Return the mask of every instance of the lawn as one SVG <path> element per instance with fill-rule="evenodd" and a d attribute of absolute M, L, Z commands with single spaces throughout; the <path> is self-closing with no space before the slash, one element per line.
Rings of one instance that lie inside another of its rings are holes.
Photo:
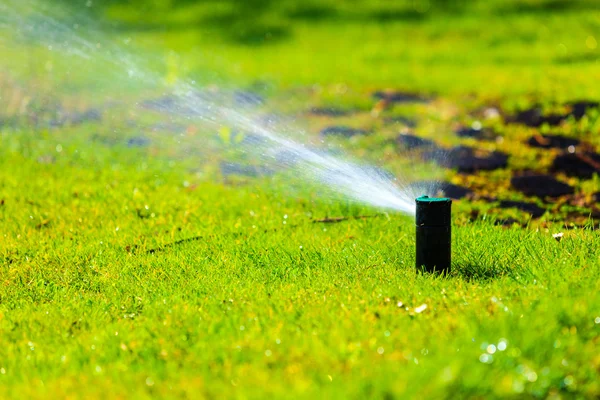
<path fill-rule="evenodd" d="M 600 87 L 600 8 L 595 1 L 530 0 L 526 1 L 276 2 L 108 1 L 103 5 L 57 0 L 50 5 L 7 0 L 0 18 L 0 384 L 0 398 L 597 398 L 600 394 L 600 244 L 598 233 L 600 190 Z M 413 216 L 349 200 L 318 183 L 301 179 L 303 166 L 265 161 L 238 122 L 225 119 L 219 128 L 187 116 L 167 95 L 192 80 L 243 116 L 282 116 L 283 136 L 324 149 L 342 158 L 375 165 L 398 177 L 399 185 L 436 180 L 441 192 L 453 198 L 453 263 L 448 276 L 415 273 L 415 229 Z"/>

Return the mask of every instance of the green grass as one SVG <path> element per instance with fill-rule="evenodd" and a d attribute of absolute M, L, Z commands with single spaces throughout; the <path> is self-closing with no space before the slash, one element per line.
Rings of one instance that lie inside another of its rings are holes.
<path fill-rule="evenodd" d="M 60 154 L 55 164 L 43 165 L 21 154 L 2 151 L 2 261 L 0 375 L 2 397 L 41 396 L 65 397 L 140 396 L 262 397 L 269 395 L 300 397 L 333 395 L 337 397 L 435 397 L 576 395 L 593 398 L 599 391 L 597 377 L 600 360 L 597 353 L 600 309 L 597 232 L 582 229 L 568 232 L 559 243 L 551 235 L 555 230 L 503 229 L 483 220 L 455 225 L 453 273 L 447 278 L 417 275 L 414 271 L 414 228 L 412 219 L 396 215 L 332 224 L 312 224 L 312 217 L 349 214 L 343 209 L 304 199 L 284 199 L 256 186 L 235 188 L 203 182 L 193 191 L 186 189 L 177 175 L 166 174 L 163 169 L 145 171 L 78 160 L 74 167 L 72 154 Z M 165 247 L 170 243 L 197 236 L 196 240 Z"/>
<path fill-rule="evenodd" d="M 564 207 L 558 202 L 550 212 L 525 228 L 495 226 L 496 219 L 514 215 L 481 203 L 454 203 L 453 271 L 446 277 L 415 274 L 413 218 L 341 201 L 320 199 L 318 187 L 308 185 L 290 190 L 283 177 L 222 177 L 217 167 L 224 155 L 206 150 L 227 147 L 190 134 L 183 147 L 157 134 L 146 147 L 128 148 L 127 138 L 139 136 L 138 126 L 127 125 L 128 120 L 145 117 L 112 107 L 102 121 L 52 129 L 27 119 L 60 102 L 66 110 L 85 109 L 107 98 L 143 100 L 157 96 L 110 77 L 92 81 L 107 65 L 68 70 L 69 60 L 32 45 L 0 49 L 0 97 L 5 102 L 0 125 L 0 398 L 263 398 L 272 396 L 280 398 L 594 398 L 600 396 L 600 243 L 592 219 L 583 228 L 564 229 Z M 114 5 L 100 11 L 110 21 L 121 21 L 111 34 L 117 39 L 130 38 L 150 55 L 164 79 L 216 80 L 262 91 L 273 108 L 297 117 L 313 139 L 323 126 L 339 124 L 368 128 L 375 134 L 334 142 L 358 159 L 377 162 L 398 175 L 413 163 L 390 144 L 398 129 L 383 122 L 384 117 L 407 115 L 418 120 L 416 132 L 447 146 L 474 142 L 449 135 L 455 124 L 470 124 L 477 108 L 494 103 L 508 109 L 539 101 L 552 108 L 572 98 L 599 99 L 597 50 L 587 38 L 597 34 L 600 22 L 595 2 L 530 1 L 518 8 L 515 2 L 489 2 L 445 8 L 436 0 L 422 18 L 403 3 L 391 13 L 380 3 L 324 2 L 320 9 L 285 2 L 237 11 L 229 3 L 171 4 L 172 7 L 143 9 Z M 527 149 L 521 142 L 538 130 L 488 121 L 505 135 L 505 142 L 478 145 L 511 153 L 508 170 L 466 175 L 426 168 L 414 173 L 413 179 L 435 175 L 503 198 L 525 199 L 508 188 L 512 169 L 546 168 L 555 152 Z M 387 86 L 437 95 L 433 103 L 389 108 L 375 116 L 370 91 Z M 599 116 L 595 114 L 547 131 L 579 137 L 598 147 Z M 306 117 L 305 110 L 317 105 L 339 105 L 357 112 L 340 118 Z M 581 180 L 562 176 L 583 196 L 600 190 L 600 179 Z M 345 222 L 324 224 L 313 220 L 339 216 L 350 217 Z M 265 31 L 286 32 L 271 40 L 259 39 Z M 36 59 L 57 62 L 51 74 Z M 244 24 L 243 12 L 257 17 Z M 107 90 L 94 98 L 98 84 Z M 559 242 L 551 234 L 564 232 Z M 171 48 L 180 56 L 166 56 Z"/>

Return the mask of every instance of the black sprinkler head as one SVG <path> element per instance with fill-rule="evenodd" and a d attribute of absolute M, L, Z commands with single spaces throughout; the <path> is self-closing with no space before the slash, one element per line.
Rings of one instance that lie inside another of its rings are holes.
<path fill-rule="evenodd" d="M 452 201 L 448 198 L 431 198 L 427 196 L 421 196 L 416 199 L 416 268 L 418 272 L 429 272 L 446 273 L 450 272 L 451 260 L 451 209 Z"/>

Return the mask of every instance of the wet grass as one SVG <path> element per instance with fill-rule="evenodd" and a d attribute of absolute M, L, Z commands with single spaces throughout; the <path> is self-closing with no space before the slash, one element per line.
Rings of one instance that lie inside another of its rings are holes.
<path fill-rule="evenodd" d="M 531 127 L 507 122 L 515 112 L 540 103 L 545 114 L 566 112 L 565 103 L 576 98 L 598 100 L 596 48 L 591 48 L 598 23 L 593 2 L 493 2 L 467 7 L 462 2 L 431 2 L 427 11 L 399 7 L 390 11 L 366 2 L 359 9 L 337 1 L 293 7 L 286 2 L 244 9 L 258 14 L 261 26 L 279 25 L 286 33 L 274 41 L 253 31 L 221 35 L 222 25 L 205 21 L 218 14 L 236 29 L 244 20 L 230 3 L 173 2 L 173 9 L 145 9 L 145 28 L 136 18 L 137 9 L 116 5 L 101 12 L 119 23 L 115 38 L 127 37 L 166 60 L 164 80 L 216 76 L 236 82 L 301 122 L 314 141 L 327 126 L 362 128 L 366 134 L 326 137 L 327 145 L 400 174 L 420 155 L 399 150 L 395 141 L 400 130 L 432 140 L 442 147 L 465 145 L 508 154 L 508 168 L 464 174 L 427 165 L 414 171 L 414 180 L 437 178 L 472 188 L 479 197 L 454 203 L 453 272 L 445 277 L 415 274 L 413 219 L 341 201 L 324 201 L 314 186 L 290 187 L 280 175 L 225 173 L 221 167 L 225 153 L 210 153 L 215 143 L 189 127 L 134 113 L 89 96 L 89 70 L 76 69 L 64 89 L 60 62 L 54 76 L 32 61 L 25 70 L 13 68 L 29 56 L 13 48 L 3 65 L 0 96 L 10 99 L 0 115 L 0 392 L 2 398 L 238 397 L 465 398 L 495 397 L 592 398 L 599 396 L 600 271 L 597 221 L 586 217 L 600 184 L 597 175 L 583 179 L 554 174 L 576 193 L 553 200 L 527 197 L 510 187 L 514 171 L 531 170 L 548 173 L 553 159 L 565 150 L 533 148 L 525 144 L 534 134 L 558 134 L 581 140 L 597 150 L 600 119 L 596 110 L 554 126 Z M 371 95 L 386 86 L 422 96 L 426 101 L 389 103 Z M 478 121 L 504 140 L 460 137 L 453 132 Z M 531 202 L 548 210 L 541 218 L 530 219 L 525 211 L 500 208 L 500 201 Z M 159 99 L 157 93 L 137 93 L 134 85 L 123 87 L 119 101 Z M 235 134 L 226 130 L 215 135 L 221 150 L 237 143 Z M 113 98 L 118 81 L 108 84 L 102 98 Z M 173 132 L 186 132 L 186 146 L 177 145 Z M 315 107 L 335 107 L 335 113 L 311 112 Z M 489 107 L 501 115 L 484 117 Z M 178 57 L 166 55 L 169 48 L 180 52 Z"/>

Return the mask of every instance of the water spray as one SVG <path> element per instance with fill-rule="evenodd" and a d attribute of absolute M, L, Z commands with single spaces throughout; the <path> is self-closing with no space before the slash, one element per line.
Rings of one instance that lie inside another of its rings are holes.
<path fill-rule="evenodd" d="M 118 108 L 119 114 L 127 113 L 127 120 L 132 119 L 136 123 L 158 119 L 163 122 L 193 126 L 195 134 L 189 136 L 187 131 L 173 131 L 158 129 L 153 139 L 163 147 L 172 146 L 178 150 L 175 154 L 194 157 L 200 165 L 218 154 L 227 162 L 238 160 L 258 164 L 274 173 L 278 171 L 284 172 L 289 179 L 283 182 L 290 187 L 298 181 L 314 184 L 320 198 L 335 200 L 346 200 L 415 216 L 415 205 L 413 201 L 419 190 L 410 184 L 409 173 L 395 171 L 396 178 L 385 171 L 339 153 L 328 151 L 327 145 L 313 144 L 304 129 L 272 112 L 267 113 L 251 101 L 236 102 L 227 89 L 214 89 L 183 77 L 174 82 L 166 83 L 161 68 L 151 67 L 160 63 L 149 54 L 136 51 L 129 38 L 124 41 L 113 41 L 84 16 L 66 15 L 62 8 L 52 7 L 52 3 L 39 0 L 0 0 L 0 47 L 12 48 L 27 59 L 28 52 L 21 51 L 24 45 L 31 45 L 36 51 L 34 65 L 38 66 L 40 56 L 46 60 L 43 81 L 69 82 L 69 87 L 91 89 L 95 103 L 102 97 L 106 98 L 103 107 Z M 0 63 L 0 78 L 6 68 L 9 76 L 19 76 L 24 61 L 5 57 Z M 130 99 L 121 93 L 123 87 L 147 93 L 161 93 L 161 97 L 144 101 Z M 217 132 L 231 132 L 253 140 L 242 140 L 230 145 L 219 142 Z M 113 121 L 113 132 L 118 134 L 121 129 L 117 119 Z M 58 103 L 55 108 L 60 109 L 59 101 L 52 98 L 47 103 Z M 126 134 L 129 125 L 122 123 Z M 111 95 L 113 89 L 120 94 Z M 204 158 L 198 154 L 210 154 Z"/>
<path fill-rule="evenodd" d="M 416 199 L 416 268 L 418 272 L 449 273 L 451 264 L 451 209 L 452 201 L 448 198 L 431 198 L 428 196 L 421 196 Z"/>

